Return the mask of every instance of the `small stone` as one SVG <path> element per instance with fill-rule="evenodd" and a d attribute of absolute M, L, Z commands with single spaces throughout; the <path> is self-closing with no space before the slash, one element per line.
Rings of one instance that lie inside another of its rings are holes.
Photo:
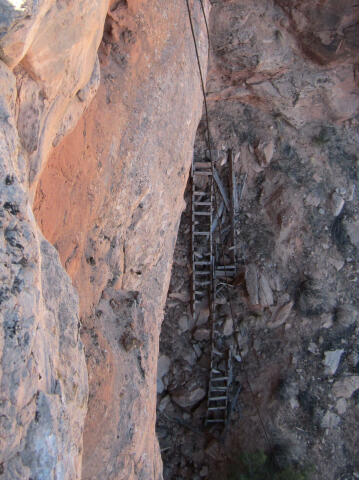
<path fill-rule="evenodd" d="M 289 316 L 293 306 L 293 301 L 291 301 L 287 303 L 276 308 L 272 315 L 270 322 L 268 323 L 268 327 L 271 328 L 276 328 L 284 324 Z"/>
<path fill-rule="evenodd" d="M 233 333 L 233 320 L 231 317 L 227 317 L 224 323 L 223 330 L 223 335 L 226 336 L 231 336 Z"/>
<path fill-rule="evenodd" d="M 299 403 L 297 399 L 295 397 L 291 397 L 289 401 L 290 405 L 293 410 L 299 407 Z"/>
<path fill-rule="evenodd" d="M 342 325 L 346 327 L 348 327 L 355 323 L 358 317 L 358 312 L 356 308 L 351 305 L 347 304 L 338 307 L 336 311 L 336 320 Z"/>
<path fill-rule="evenodd" d="M 203 477 L 208 477 L 208 475 L 209 471 L 208 466 L 203 466 L 201 470 L 200 471 L 200 476 Z"/>
<path fill-rule="evenodd" d="M 325 213 L 323 208 L 319 208 L 319 214 L 322 215 Z"/>
<path fill-rule="evenodd" d="M 336 193 L 333 193 L 331 200 L 331 206 L 332 212 L 334 216 L 338 216 L 341 212 L 343 208 L 344 204 L 344 200 L 341 196 Z"/>
<path fill-rule="evenodd" d="M 193 336 L 193 338 L 197 341 L 208 341 L 210 337 L 210 332 L 208 329 L 202 328 L 197 328 L 194 333 Z"/>
<path fill-rule="evenodd" d="M 188 317 L 186 315 L 182 315 L 184 316 L 181 316 L 178 322 L 178 325 L 181 332 L 183 333 L 187 331 L 188 331 L 189 327 Z"/>
<path fill-rule="evenodd" d="M 321 317 L 321 327 L 327 329 L 332 327 L 333 326 L 333 322 L 332 317 L 331 315 L 323 314 Z"/>
<path fill-rule="evenodd" d="M 339 425 L 340 421 L 340 417 L 334 413 L 329 411 L 327 411 L 324 416 L 321 422 L 321 427 L 324 428 L 335 428 Z"/>
<path fill-rule="evenodd" d="M 333 393 L 336 397 L 341 398 L 346 398 L 346 399 L 350 398 L 355 391 L 359 389 L 359 376 L 357 375 L 347 376 L 336 381 L 333 386 Z"/>
<path fill-rule="evenodd" d="M 169 357 L 165 355 L 161 355 L 158 360 L 157 367 L 157 377 L 161 379 L 162 379 L 163 376 L 168 373 L 170 367 L 171 361 Z"/>
<path fill-rule="evenodd" d="M 255 305 L 259 304 L 258 291 L 258 275 L 256 266 L 254 264 L 250 264 L 246 266 L 245 271 L 245 276 L 246 288 L 252 305 Z"/>
<path fill-rule="evenodd" d="M 163 397 L 159 403 L 158 408 L 160 412 L 164 412 L 170 403 L 170 397 L 171 396 L 167 395 Z"/>
<path fill-rule="evenodd" d="M 309 194 L 305 197 L 304 202 L 305 204 L 309 206 L 318 207 L 320 203 L 320 198 L 312 194 Z"/>
<path fill-rule="evenodd" d="M 206 324 L 208 321 L 210 316 L 209 307 L 207 306 L 208 307 L 203 307 L 199 312 L 198 316 L 196 320 L 196 325 L 199 326 Z"/>
<path fill-rule="evenodd" d="M 347 408 L 347 403 L 345 399 L 346 398 L 341 398 L 337 401 L 336 406 L 336 408 L 337 412 L 341 415 L 345 413 Z"/>
<path fill-rule="evenodd" d="M 196 362 L 197 358 L 194 350 L 192 348 L 191 350 L 183 355 L 183 359 L 190 365 L 193 366 Z"/>
<path fill-rule="evenodd" d="M 328 375 L 334 375 L 336 372 L 340 362 L 341 357 L 344 352 L 345 351 L 341 349 L 339 350 L 331 351 L 327 351 L 324 353 L 325 359 L 324 357 L 323 363 L 325 367 L 325 373 Z"/>
<path fill-rule="evenodd" d="M 157 394 L 162 394 L 164 392 L 165 388 L 163 383 L 161 379 L 159 378 L 157 378 Z"/>
<path fill-rule="evenodd" d="M 335 267 L 336 270 L 339 271 L 343 268 L 344 264 L 344 261 L 342 259 L 338 259 L 330 257 L 329 256 L 328 262 Z"/>
<path fill-rule="evenodd" d="M 311 342 L 308 347 L 308 350 L 309 352 L 315 354 L 313 355 L 318 355 L 320 353 L 317 345 L 313 342 Z"/>
<path fill-rule="evenodd" d="M 178 405 L 183 408 L 187 408 L 195 406 L 198 403 L 206 396 L 206 392 L 204 388 L 198 387 L 189 392 L 187 388 L 182 388 L 175 391 L 171 393 L 172 400 Z"/>

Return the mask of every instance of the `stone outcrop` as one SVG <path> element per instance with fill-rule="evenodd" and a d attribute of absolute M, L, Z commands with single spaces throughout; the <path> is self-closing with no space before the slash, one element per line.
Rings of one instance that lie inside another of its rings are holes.
<path fill-rule="evenodd" d="M 155 435 L 156 375 L 159 335 L 169 280 L 174 246 L 181 213 L 184 207 L 183 194 L 188 176 L 196 128 L 201 115 L 202 100 L 196 60 L 185 4 L 172 1 L 157 0 L 153 2 L 114 2 L 108 13 L 103 41 L 99 49 L 101 80 L 97 95 L 72 132 L 56 146 L 39 180 L 34 205 L 35 216 L 45 236 L 58 249 L 61 260 L 79 293 L 83 341 L 85 345 L 89 378 L 89 399 L 84 436 L 83 479 L 161 478 L 162 466 Z M 206 70 L 207 46 L 204 23 L 199 2 L 190 2 L 204 70 Z"/>
<path fill-rule="evenodd" d="M 87 404 L 88 389 L 84 350 L 80 339 L 77 295 L 61 265 L 57 251 L 42 236 L 32 213 L 30 188 L 46 160 L 46 156 L 54 140 L 72 126 L 91 99 L 98 79 L 96 63 L 97 50 L 101 37 L 107 2 L 82 2 L 81 21 L 90 28 L 82 33 L 75 24 L 74 7 L 67 2 L 28 2 L 19 8 L 5 0 L 0 2 L 0 29 L 1 137 L 0 142 L 1 204 L 1 290 L 0 299 L 1 321 L 1 400 L 0 404 L 1 472 L 5 479 L 49 478 L 78 479 L 81 475 L 82 437 Z M 83 88 L 85 93 L 84 99 L 80 100 L 75 94 Z"/>
<path fill-rule="evenodd" d="M 1 472 L 6 479 L 77 479 L 81 477 L 82 437 L 87 409 L 83 478 L 161 478 L 161 461 L 155 434 L 156 373 L 159 332 L 169 279 L 172 258 L 196 129 L 201 113 L 202 98 L 186 8 L 171 1 L 137 2 L 97 0 L 80 2 L 45 0 L 14 4 L 0 0 L 1 162 L 1 311 L 2 317 L 1 352 Z M 205 71 L 207 45 L 202 13 L 195 2 L 190 1 Z M 79 294 L 80 316 L 77 295 L 64 269 L 70 274 Z M 81 322 L 83 340 L 86 346 L 87 368 L 80 334 Z M 96 54 L 102 38 L 100 49 L 101 65 Z"/>

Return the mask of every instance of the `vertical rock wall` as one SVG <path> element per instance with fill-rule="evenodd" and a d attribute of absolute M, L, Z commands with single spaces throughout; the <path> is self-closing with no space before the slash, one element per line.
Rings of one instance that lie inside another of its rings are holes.
<path fill-rule="evenodd" d="M 88 386 L 84 350 L 79 334 L 78 296 L 60 262 L 58 254 L 39 231 L 31 207 L 31 190 L 35 188 L 37 176 L 46 162 L 47 154 L 62 135 L 74 125 L 94 94 L 99 81 L 97 50 L 101 39 L 108 1 L 65 2 L 49 0 L 45 1 L 11 2 L 0 0 L 0 253 L 0 348 L 1 352 L 0 375 L 0 475 L 5 479 L 78 479 L 81 475 L 82 439 L 88 394 Z"/>
<path fill-rule="evenodd" d="M 62 261 L 79 293 L 83 341 L 85 345 L 89 378 L 89 402 L 84 435 L 83 479 L 160 479 L 162 468 L 155 432 L 156 376 L 159 332 L 169 280 L 172 257 L 180 216 L 184 206 L 183 195 L 189 171 L 196 128 L 201 115 L 202 98 L 197 67 L 185 2 L 157 0 L 152 2 L 130 1 L 113 2 L 108 14 L 103 41 L 100 48 L 101 83 L 95 99 L 74 130 L 55 149 L 39 180 L 34 207 L 35 215 L 44 234 L 58 249 Z M 204 71 L 206 71 L 207 45 L 204 23 L 199 2 L 190 2 Z"/>

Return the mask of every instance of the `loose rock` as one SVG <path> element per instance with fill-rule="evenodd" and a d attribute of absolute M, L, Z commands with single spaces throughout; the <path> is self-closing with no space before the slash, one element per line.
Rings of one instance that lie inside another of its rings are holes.
<path fill-rule="evenodd" d="M 258 287 L 258 275 L 256 266 L 254 264 L 250 264 L 246 266 L 245 273 L 245 278 L 247 291 L 249 295 L 250 301 L 252 305 L 256 305 L 259 304 Z"/>
<path fill-rule="evenodd" d="M 183 408 L 190 408 L 194 406 L 200 402 L 206 395 L 205 389 L 201 387 L 197 387 L 190 391 L 186 388 L 181 388 L 171 393 L 171 397 L 174 402 L 178 405 Z"/>
<path fill-rule="evenodd" d="M 334 216 L 338 216 L 341 212 L 343 208 L 344 204 L 344 200 L 341 196 L 336 193 L 333 193 L 331 200 L 331 204 L 332 212 Z"/>
<path fill-rule="evenodd" d="M 351 376 L 345 377 L 335 382 L 333 386 L 333 393 L 336 397 L 343 398 L 347 399 L 351 397 L 354 392 L 359 389 L 359 375 L 353 375 Z"/>
<path fill-rule="evenodd" d="M 324 416 L 321 422 L 321 427 L 324 428 L 334 428 L 338 426 L 340 422 L 340 417 L 334 413 L 329 411 L 327 411 Z"/>
<path fill-rule="evenodd" d="M 284 324 L 289 316 L 293 306 L 293 302 L 291 301 L 287 303 L 278 307 L 277 308 L 274 312 L 272 316 L 271 320 L 268 324 L 269 329 L 270 328 L 276 328 Z"/>
<path fill-rule="evenodd" d="M 344 352 L 345 351 L 341 349 L 339 350 L 331 351 L 327 351 L 324 353 L 325 357 L 323 361 L 323 363 L 325 367 L 325 373 L 328 375 L 334 375 L 336 372 L 340 362 L 341 357 Z"/>
<path fill-rule="evenodd" d="M 231 317 L 227 317 L 224 323 L 223 330 L 223 335 L 226 336 L 231 336 L 233 333 L 233 320 Z"/>
<path fill-rule="evenodd" d="M 205 341 L 209 340 L 210 336 L 210 332 L 208 329 L 202 328 L 197 328 L 194 333 L 193 336 L 194 339 L 198 341 Z"/>

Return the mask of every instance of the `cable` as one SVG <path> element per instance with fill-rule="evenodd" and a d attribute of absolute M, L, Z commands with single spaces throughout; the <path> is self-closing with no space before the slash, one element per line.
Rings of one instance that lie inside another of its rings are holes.
<path fill-rule="evenodd" d="M 207 135 L 207 145 L 213 173 L 214 168 L 214 164 L 212 156 L 211 139 L 209 124 L 209 119 L 205 88 L 197 44 L 193 24 L 191 12 L 189 5 L 189 0 L 185 0 L 186 2 L 188 14 L 192 35 L 201 82 L 201 86 L 204 100 Z M 243 365 L 243 370 L 247 384 L 255 406 L 256 412 L 260 422 L 269 450 L 272 446 L 262 417 L 250 382 L 248 374 Z M 208 39 L 208 47 L 209 49 L 210 41 L 208 24 L 202 0 L 200 0 L 201 7 L 206 27 Z M 230 295 L 228 295 L 232 323 L 234 318 L 232 302 L 231 301 Z M 218 222 L 219 230 L 219 235 L 220 241 L 222 236 L 221 227 L 221 221 Z M 226 268 L 224 268 L 226 283 L 228 283 Z M 217 206 L 216 196 L 214 193 L 215 209 Z M 224 254 L 222 249 L 223 266 L 225 267 L 224 262 Z M 212 176 L 212 183 L 213 181 L 213 174 Z"/>
<path fill-rule="evenodd" d="M 210 50 L 210 40 L 209 29 L 206 15 L 203 3 L 203 0 L 200 0 L 201 7 L 205 23 L 207 35 L 208 41 L 208 53 Z"/>
<path fill-rule="evenodd" d="M 202 91 L 204 100 L 205 112 L 207 132 L 207 142 L 210 154 L 211 163 L 213 163 L 212 159 L 211 146 L 211 142 L 210 135 L 208 110 L 204 83 L 202 71 L 197 44 L 192 19 L 192 17 L 189 5 L 189 0 L 185 0 L 186 2 L 187 8 L 190 24 L 194 45 L 196 54 L 197 62 L 200 76 L 201 84 Z M 202 10 L 204 14 L 206 13 Z"/>

